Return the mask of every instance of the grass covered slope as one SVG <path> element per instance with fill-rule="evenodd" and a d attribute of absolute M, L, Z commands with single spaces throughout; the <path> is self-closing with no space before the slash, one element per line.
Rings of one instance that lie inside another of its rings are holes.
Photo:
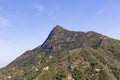
<path fill-rule="evenodd" d="M 86 33 L 84 32 L 79 32 L 69 31 L 57 25 L 51 32 L 50 34 L 44 43 L 40 46 L 35 48 L 35 49 L 27 51 L 22 55 L 15 60 L 7 66 L 4 68 L 0 70 L 0 80 L 120 80 L 120 41 L 109 38 L 105 36 L 91 31 Z"/>

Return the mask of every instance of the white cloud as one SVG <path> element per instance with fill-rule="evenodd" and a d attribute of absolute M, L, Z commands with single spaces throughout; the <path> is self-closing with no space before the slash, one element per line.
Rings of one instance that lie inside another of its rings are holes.
<path fill-rule="evenodd" d="M 4 18 L 0 18 L 0 27 L 3 27 L 8 25 L 8 20 Z"/>
<path fill-rule="evenodd" d="M 45 7 L 43 5 L 39 4 L 38 5 L 34 5 L 34 8 L 38 10 L 39 12 L 43 12 L 45 9 Z"/>

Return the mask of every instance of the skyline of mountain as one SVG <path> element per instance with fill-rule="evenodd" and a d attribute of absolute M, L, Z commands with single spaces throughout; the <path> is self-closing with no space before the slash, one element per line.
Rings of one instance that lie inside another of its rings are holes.
<path fill-rule="evenodd" d="M 47 37 L 49 33 L 54 26 L 58 24 L 62 26 L 67 29 L 77 31 L 81 31 L 85 32 L 90 31 L 94 31 L 108 36 L 112 38 L 119 39 L 120 41 L 120 21 L 120 15 L 119 17 L 120 11 L 120 0 L 71 0 L 47 0 L 49 1 L 43 0 L 0 0 L 0 54 L 1 52 L 0 61 L 0 67 L 2 67 L 6 65 L 17 57 L 21 55 L 25 50 L 30 49 L 37 46 L 38 44 L 42 44 Z"/>
<path fill-rule="evenodd" d="M 56 27 L 52 29 L 52 30 L 43 44 L 38 46 L 31 50 L 29 50 L 24 53 L 13 61 L 8 65 L 0 70 L 0 79 L 3 80 L 48 80 L 46 79 L 53 80 L 120 80 L 120 40 L 113 39 L 106 36 L 93 31 L 84 32 L 78 31 L 71 31 L 64 28 L 58 25 L 56 25 Z"/>

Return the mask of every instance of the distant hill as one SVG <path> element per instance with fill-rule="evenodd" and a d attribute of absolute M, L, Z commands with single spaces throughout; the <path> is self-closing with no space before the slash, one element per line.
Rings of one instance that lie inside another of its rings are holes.
<path fill-rule="evenodd" d="M 32 50 L 28 50 L 24 54 L 17 58 L 7 66 L 1 69 L 0 70 L 0 80 L 120 80 L 120 41 L 118 40 L 113 39 L 101 34 L 92 31 L 86 32 L 81 32 L 69 31 L 58 25 L 57 25 L 51 32 L 45 42 L 41 45 L 37 47 Z"/>

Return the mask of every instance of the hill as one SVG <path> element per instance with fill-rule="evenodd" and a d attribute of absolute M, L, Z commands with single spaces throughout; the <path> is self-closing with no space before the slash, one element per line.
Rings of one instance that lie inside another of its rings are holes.
<path fill-rule="evenodd" d="M 5 67 L 1 69 L 0 70 L 0 80 L 120 80 L 120 41 L 118 40 L 113 39 L 101 34 L 91 31 L 87 32 L 83 32 L 69 31 L 58 25 L 50 32 L 50 33 L 48 37 L 45 42 L 41 45 L 37 47 L 32 50 L 29 50 L 24 53 L 19 57 L 15 59 L 15 60 Z"/>

